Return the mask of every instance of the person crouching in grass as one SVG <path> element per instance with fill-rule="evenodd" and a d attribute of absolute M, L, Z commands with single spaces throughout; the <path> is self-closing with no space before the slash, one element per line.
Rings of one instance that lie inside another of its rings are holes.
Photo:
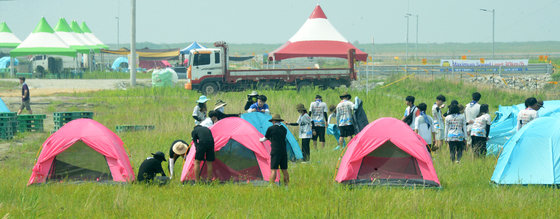
<path fill-rule="evenodd" d="M 287 186 L 289 182 L 288 165 L 288 159 L 286 145 L 286 136 L 287 132 L 286 128 L 280 122 L 284 121 L 279 114 L 275 114 L 270 121 L 274 124 L 267 129 L 265 136 L 259 139 L 261 143 L 269 139 L 271 143 L 271 161 L 270 165 L 271 171 L 269 181 L 272 184 L 274 184 L 277 177 L 277 173 L 278 169 L 281 169 L 283 176 L 283 183 Z"/>
<path fill-rule="evenodd" d="M 303 161 L 305 162 L 309 161 L 310 157 L 310 143 L 313 133 L 312 129 L 313 125 L 313 122 L 307 112 L 303 104 L 299 104 L 295 107 L 300 115 L 296 123 L 288 123 L 288 125 L 295 126 L 299 126 L 299 137 L 301 138 L 302 142 Z"/>
<path fill-rule="evenodd" d="M 212 179 L 213 171 L 213 161 L 215 160 L 214 143 L 214 139 L 210 129 L 206 127 L 200 125 L 196 125 L 191 133 L 194 145 L 196 150 L 195 157 L 194 165 L 195 173 L 195 181 L 197 184 L 200 180 L 201 167 L 200 165 L 202 161 L 205 161 L 207 166 L 207 179 Z"/>

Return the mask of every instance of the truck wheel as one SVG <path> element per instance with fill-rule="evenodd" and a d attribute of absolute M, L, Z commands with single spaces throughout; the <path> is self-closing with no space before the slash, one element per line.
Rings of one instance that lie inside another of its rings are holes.
<path fill-rule="evenodd" d="M 205 95 L 211 95 L 216 94 L 219 90 L 219 88 L 217 84 L 212 82 L 208 83 L 203 84 L 202 89 L 202 93 Z"/>

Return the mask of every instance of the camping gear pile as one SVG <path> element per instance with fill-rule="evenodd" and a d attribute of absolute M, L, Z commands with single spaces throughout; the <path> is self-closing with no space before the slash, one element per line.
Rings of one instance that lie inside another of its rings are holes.
<path fill-rule="evenodd" d="M 174 84 L 178 82 L 178 78 L 177 74 L 174 70 L 170 68 L 165 68 L 167 69 L 159 70 L 155 70 L 152 74 L 152 87 L 169 87 L 174 86 Z"/>

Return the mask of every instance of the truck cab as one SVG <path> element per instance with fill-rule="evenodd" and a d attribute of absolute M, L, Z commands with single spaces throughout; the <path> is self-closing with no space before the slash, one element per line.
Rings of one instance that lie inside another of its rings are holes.
<path fill-rule="evenodd" d="M 224 59 L 221 49 L 215 48 L 208 48 L 204 49 L 197 49 L 190 51 L 189 58 L 189 69 L 187 74 L 188 82 L 192 83 L 192 90 L 201 90 L 204 92 L 213 93 L 219 89 L 220 82 L 222 82 L 224 74 L 223 73 L 224 69 L 223 67 L 224 63 L 222 63 Z"/>

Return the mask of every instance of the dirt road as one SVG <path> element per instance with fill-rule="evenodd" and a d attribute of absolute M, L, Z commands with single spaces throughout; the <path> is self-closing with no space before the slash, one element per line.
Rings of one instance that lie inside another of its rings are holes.
<path fill-rule="evenodd" d="M 64 93 L 85 92 L 102 90 L 121 89 L 126 89 L 129 84 L 129 80 L 125 79 L 28 79 L 26 81 L 30 89 L 31 96 L 46 96 L 59 93 Z M 0 90 L 0 97 L 15 97 L 19 96 L 19 86 L 15 86 L 12 88 Z M 143 85 L 149 85 L 151 81 L 150 79 L 138 79 L 136 83 Z M 5 82 L 10 82 L 15 83 L 19 82 L 19 79 L 0 79 L 0 83 Z"/>

